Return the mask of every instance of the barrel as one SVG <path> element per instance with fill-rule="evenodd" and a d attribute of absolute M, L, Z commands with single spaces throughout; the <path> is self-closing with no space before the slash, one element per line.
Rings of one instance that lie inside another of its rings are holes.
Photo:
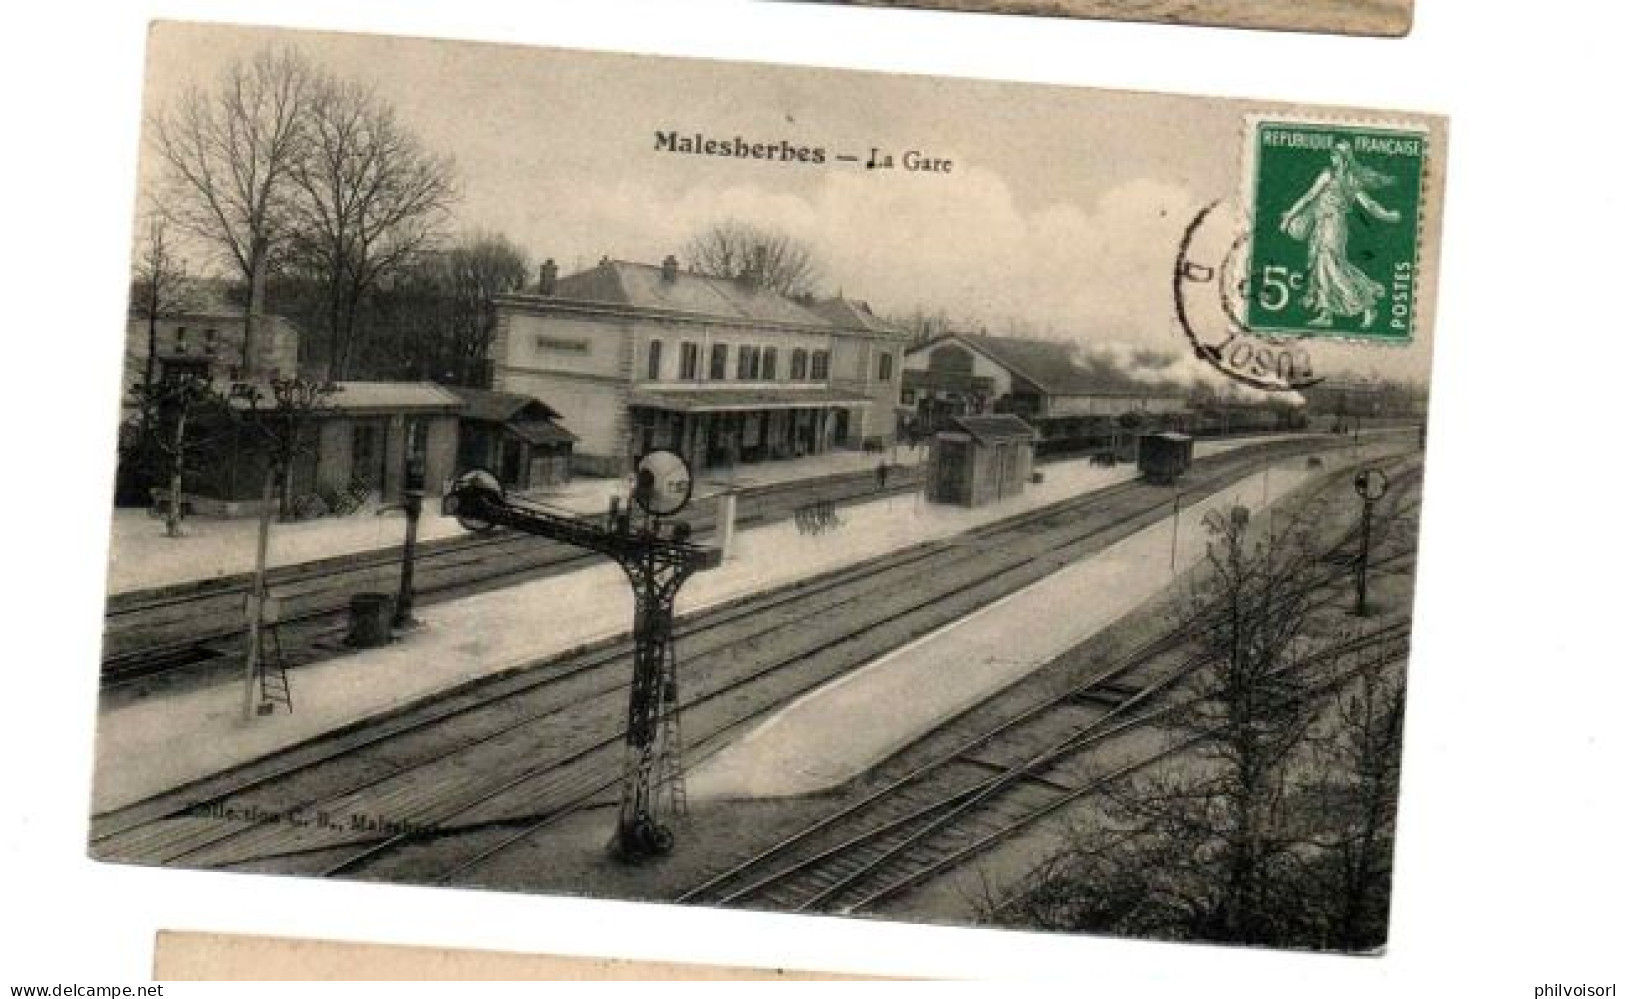
<path fill-rule="evenodd" d="M 352 596 L 349 605 L 349 622 L 350 630 L 346 640 L 349 645 L 359 648 L 371 648 L 388 644 L 391 639 L 391 623 L 394 607 L 393 595 L 382 593 L 360 593 Z"/>

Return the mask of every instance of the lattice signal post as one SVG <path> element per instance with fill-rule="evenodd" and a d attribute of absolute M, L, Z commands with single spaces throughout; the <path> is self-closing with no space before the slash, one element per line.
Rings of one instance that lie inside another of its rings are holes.
<path fill-rule="evenodd" d="M 716 568 L 721 562 L 720 548 L 690 542 L 687 522 L 664 520 L 687 504 L 691 482 L 686 465 L 671 452 L 654 452 L 640 462 L 633 500 L 641 512 L 621 511 L 613 502 L 606 522 L 549 511 L 505 495 L 496 479 L 486 472 L 469 472 L 457 480 L 443 501 L 443 511 L 474 531 L 501 526 L 595 551 L 615 560 L 626 574 L 634 593 L 634 661 L 628 708 L 623 787 L 617 829 L 611 848 L 621 858 L 637 859 L 669 853 L 675 836 L 664 820 L 687 811 L 682 772 L 678 685 L 672 634 L 675 598 L 684 582 L 696 572 Z"/>

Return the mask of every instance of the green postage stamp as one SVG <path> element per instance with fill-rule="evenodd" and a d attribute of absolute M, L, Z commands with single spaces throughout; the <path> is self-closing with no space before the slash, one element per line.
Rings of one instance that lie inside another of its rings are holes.
<path fill-rule="evenodd" d="M 1251 157 L 1250 261 L 1244 295 L 1246 327 L 1262 336 L 1289 336 L 1410 342 L 1413 331 L 1425 169 L 1430 139 L 1426 131 L 1264 119 L 1253 121 Z"/>

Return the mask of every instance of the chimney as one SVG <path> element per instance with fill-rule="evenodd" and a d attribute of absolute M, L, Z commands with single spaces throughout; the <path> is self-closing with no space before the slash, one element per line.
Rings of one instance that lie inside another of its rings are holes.
<path fill-rule="evenodd" d="M 679 265 L 676 256 L 669 254 L 663 261 L 661 266 L 662 280 L 667 283 L 671 283 L 675 282 L 677 278 Z"/>
<path fill-rule="evenodd" d="M 739 276 L 740 283 L 749 288 L 756 288 L 762 285 L 766 267 L 767 249 L 765 245 L 757 244 L 752 247 L 748 258 L 742 267 Z"/>
<path fill-rule="evenodd" d="M 538 291 L 541 296 L 551 296 L 555 293 L 558 270 L 557 264 L 552 258 L 548 258 L 540 267 Z"/>

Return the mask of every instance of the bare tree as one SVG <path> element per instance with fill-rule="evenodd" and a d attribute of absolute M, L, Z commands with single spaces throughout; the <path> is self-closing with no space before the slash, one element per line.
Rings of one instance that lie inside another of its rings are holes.
<path fill-rule="evenodd" d="M 975 324 L 965 319 L 952 316 L 947 310 L 940 308 L 929 311 L 923 306 L 917 306 L 910 314 L 888 316 L 887 322 L 908 334 L 910 347 L 919 346 L 938 336 L 955 331 L 973 329 Z"/>
<path fill-rule="evenodd" d="M 1308 527 L 1322 516 L 1318 504 L 1307 504 L 1280 533 L 1240 516 L 1210 516 L 1207 572 L 1181 616 L 1194 630 L 1197 657 L 1205 662 L 1181 696 L 1189 701 L 1172 737 L 1179 744 L 1198 737 L 1176 764 L 1112 787 L 1095 813 L 1073 825 L 1070 840 L 1015 891 L 981 900 L 988 919 L 1053 929 L 1102 931 L 1149 937 L 1295 946 L 1354 946 L 1382 937 L 1398 761 L 1398 715 L 1392 698 L 1375 688 L 1360 688 L 1329 708 L 1330 691 L 1348 663 L 1309 638 L 1318 629 L 1320 557 Z"/>
<path fill-rule="evenodd" d="M 224 399 L 209 380 L 190 375 L 182 375 L 145 382 L 134 387 L 135 400 L 142 417 L 137 455 L 145 459 L 154 478 L 162 477 L 166 480 L 162 495 L 166 536 L 181 537 L 185 477 L 192 468 L 190 461 L 201 443 L 199 431 L 210 416 L 223 411 Z"/>
<path fill-rule="evenodd" d="M 178 226 L 213 245 L 239 273 L 249 289 L 244 328 L 242 365 L 245 376 L 253 371 L 255 319 L 264 312 L 264 285 L 273 256 L 286 232 L 294 168 L 305 154 L 307 110 L 315 74 L 302 56 L 293 50 L 266 50 L 227 69 L 214 91 L 193 88 L 155 117 L 150 128 L 165 168 L 170 192 L 163 202 L 169 217 Z"/>
<path fill-rule="evenodd" d="M 243 382 L 233 386 L 232 397 L 256 444 L 266 458 L 260 505 L 255 561 L 248 605 L 249 629 L 245 667 L 244 718 L 253 717 L 255 683 L 261 664 L 263 631 L 267 593 L 268 548 L 274 509 L 286 520 L 292 517 L 291 489 L 294 468 L 299 458 L 315 447 L 312 431 L 322 413 L 330 409 L 332 397 L 342 389 L 330 382 L 296 378 L 270 380 L 270 400 L 260 385 Z M 280 491 L 280 500 L 273 505 L 273 497 Z"/>
<path fill-rule="evenodd" d="M 704 275 L 746 281 L 789 297 L 807 296 L 816 293 L 820 275 L 812 251 L 806 244 L 783 233 L 745 222 L 729 221 L 708 228 L 690 240 L 684 250 L 693 271 Z"/>
<path fill-rule="evenodd" d="M 1402 677 L 1391 671 L 1364 674 L 1339 696 L 1332 710 L 1332 730 L 1326 737 L 1316 770 L 1315 798 L 1323 812 L 1316 844 L 1320 850 L 1310 891 L 1320 899 L 1327 924 L 1322 934 L 1329 943 L 1345 950 L 1367 950 L 1385 943 L 1397 813 L 1405 697 Z"/>
<path fill-rule="evenodd" d="M 481 231 L 465 238 L 443 255 L 438 262 L 449 306 L 450 341 L 447 345 L 451 367 L 465 384 L 476 383 L 483 362 L 487 359 L 496 328 L 495 297 L 522 288 L 530 270 L 529 258 L 524 251 L 503 235 Z"/>
<path fill-rule="evenodd" d="M 1195 689 L 1201 699 L 1188 724 L 1217 734 L 1200 745 L 1210 776 L 1194 782 L 1222 836 L 1222 877 L 1207 930 L 1218 939 L 1260 943 L 1272 938 L 1271 922 L 1278 909 L 1270 895 L 1271 882 L 1280 882 L 1281 867 L 1293 865 L 1296 835 L 1287 808 L 1291 791 L 1289 759 L 1303 744 L 1314 716 L 1312 691 L 1324 678 L 1323 670 L 1314 669 L 1302 641 L 1314 607 L 1319 554 L 1310 537 L 1312 519 L 1299 512 L 1278 536 L 1267 536 L 1254 544 L 1250 519 L 1232 510 L 1230 515 L 1209 514 L 1208 570 L 1189 613 L 1201 647 L 1213 664 L 1199 673 Z"/>
<path fill-rule="evenodd" d="M 268 502 L 275 494 L 277 515 L 284 520 L 293 520 L 293 475 L 299 459 L 315 448 L 314 430 L 321 415 L 332 408 L 332 399 L 342 388 L 332 382 L 294 377 L 289 379 L 273 379 L 269 382 L 270 396 L 257 384 L 239 383 L 232 386 L 232 398 L 240 404 L 243 418 L 257 449 L 265 455 L 268 480 L 264 496 Z M 269 510 L 272 504 L 267 502 L 263 505 Z"/>
<path fill-rule="evenodd" d="M 141 221 L 131 287 L 131 313 L 145 319 L 147 326 L 147 339 L 141 387 L 143 398 L 150 398 L 155 380 L 158 349 L 157 338 L 158 322 L 161 317 L 184 309 L 189 301 L 189 280 L 185 261 L 177 253 L 170 223 L 161 210 L 153 210 Z M 144 406 L 141 413 L 144 426 L 151 414 Z"/>
<path fill-rule="evenodd" d="M 454 191 L 451 159 L 431 154 L 398 120 L 394 110 L 367 85 L 322 76 L 310 90 L 304 153 L 293 162 L 292 176 L 301 195 L 293 202 L 294 230 L 290 249 L 293 265 L 308 272 L 326 293 L 329 377 L 343 380 L 352 364 L 357 314 L 366 295 L 387 275 L 407 265 L 432 246 L 439 237 Z"/>

